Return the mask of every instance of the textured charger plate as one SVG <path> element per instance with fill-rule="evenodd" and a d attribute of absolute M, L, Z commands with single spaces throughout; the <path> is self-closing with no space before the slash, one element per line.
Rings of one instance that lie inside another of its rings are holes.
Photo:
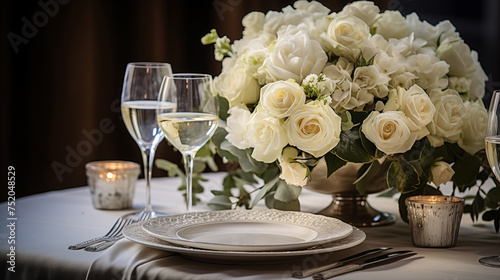
<path fill-rule="evenodd" d="M 228 210 L 222 211 L 195 212 L 171 216 L 157 217 L 145 222 L 141 227 L 147 232 L 157 238 L 176 244 L 197 248 L 224 251 L 281 251 L 302 249 L 327 243 L 344 238 L 351 234 L 353 230 L 352 226 L 334 218 L 300 212 L 291 212 L 275 210 Z"/>
<path fill-rule="evenodd" d="M 124 235 L 128 240 L 153 248 L 172 252 L 176 252 L 190 259 L 213 263 L 235 263 L 258 262 L 273 263 L 288 262 L 306 256 L 333 252 L 354 247 L 362 243 L 366 238 L 366 234 L 362 231 L 354 227 L 352 233 L 345 238 L 308 249 L 289 251 L 258 251 L 254 252 L 236 251 L 219 251 L 191 248 L 168 242 L 150 235 L 142 229 L 143 222 L 128 225 L 123 231 Z"/>

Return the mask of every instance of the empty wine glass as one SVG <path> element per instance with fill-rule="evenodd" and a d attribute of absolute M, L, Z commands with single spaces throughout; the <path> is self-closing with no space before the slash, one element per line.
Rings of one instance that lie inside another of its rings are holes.
<path fill-rule="evenodd" d="M 218 98 L 213 94 L 212 87 L 212 76 L 204 74 L 174 74 L 166 77 L 163 81 L 159 97 L 159 104 L 165 103 L 169 103 L 173 106 L 158 106 L 157 115 L 159 125 L 165 136 L 170 143 L 182 153 L 186 176 L 186 189 L 187 209 L 188 213 L 192 211 L 192 183 L 193 163 L 196 153 L 211 137 L 214 133 L 218 125 Z"/>
<path fill-rule="evenodd" d="M 499 159 L 500 145 L 500 128 L 499 124 L 500 116 L 500 90 L 495 90 L 492 96 L 491 101 L 488 112 L 488 118 L 487 122 L 485 144 L 486 142 L 486 152 L 489 164 L 491 167 L 494 174 L 499 181 L 500 179 L 500 167 L 498 159 Z M 480 263 L 487 266 L 496 267 L 500 268 L 500 256 L 491 256 L 487 257 L 484 257 L 479 260 Z"/>
<path fill-rule="evenodd" d="M 121 109 L 123 120 L 130 134 L 140 148 L 143 160 L 144 170 L 144 175 L 146 182 L 146 205 L 144 210 L 138 214 L 131 214 L 139 217 L 146 212 L 152 217 L 165 214 L 154 211 L 151 205 L 151 193 L 150 195 L 153 160 L 158 145 L 165 136 L 158 127 L 156 119 L 156 112 L 159 92 L 163 78 L 167 75 L 172 74 L 171 66 L 167 63 L 143 62 L 145 63 L 129 63 L 126 68 L 121 98 Z"/>

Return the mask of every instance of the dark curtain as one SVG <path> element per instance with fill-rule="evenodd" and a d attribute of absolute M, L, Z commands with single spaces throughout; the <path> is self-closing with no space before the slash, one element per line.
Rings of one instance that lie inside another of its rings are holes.
<path fill-rule="evenodd" d="M 119 159 L 142 163 L 139 150 L 122 123 L 119 105 L 123 76 L 127 62 L 140 61 L 171 62 L 174 72 L 201 72 L 218 75 L 221 64 L 213 59 L 213 46 L 203 46 L 199 39 L 213 28 L 233 40 L 241 37 L 241 18 L 251 11 L 279 10 L 295 1 L 260 0 L 153 1 L 41 0 L 37 1 L 5 1 L 1 11 L 1 71 L 0 80 L 2 92 L 1 107 L 1 156 L 3 172 L 7 178 L 7 166 L 14 166 L 16 173 L 16 197 L 46 191 L 86 185 L 85 163 L 96 160 Z M 399 9 L 404 15 L 416 10 L 422 18 L 434 24 L 444 19 L 451 19 L 470 47 L 479 51 L 481 61 L 492 82 L 488 88 L 499 87 L 498 55 L 496 49 L 499 40 L 498 1 L 492 0 L 459 2 L 455 1 L 436 1 L 386 0 L 375 2 L 382 8 Z M 164 142 L 159 147 L 156 158 L 163 158 L 180 163 L 180 155 Z M 333 11 L 339 11 L 348 1 L 321 1 Z M 165 176 L 165 172 L 155 169 L 154 176 Z M 0 193 L 1 202 L 6 199 L 7 190 Z"/>

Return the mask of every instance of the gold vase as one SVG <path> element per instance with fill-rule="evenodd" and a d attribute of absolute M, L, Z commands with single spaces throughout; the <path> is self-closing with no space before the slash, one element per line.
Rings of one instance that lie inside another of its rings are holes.
<path fill-rule="evenodd" d="M 367 195 L 387 189 L 386 177 L 386 173 L 392 160 L 386 157 L 379 159 L 381 165 L 379 173 L 374 176 L 368 185 L 365 190 L 366 194 L 360 194 L 354 183 L 357 178 L 359 170 L 363 164 L 352 163 L 348 163 L 333 173 L 330 177 L 326 177 L 327 172 L 327 168 L 323 158 L 311 172 L 310 180 L 304 188 L 316 192 L 332 195 L 333 200 L 330 205 L 318 213 L 319 214 L 337 218 L 345 222 L 355 226 L 362 227 L 386 225 L 394 223 L 396 218 L 393 215 L 379 211 L 370 206 L 367 200 Z"/>

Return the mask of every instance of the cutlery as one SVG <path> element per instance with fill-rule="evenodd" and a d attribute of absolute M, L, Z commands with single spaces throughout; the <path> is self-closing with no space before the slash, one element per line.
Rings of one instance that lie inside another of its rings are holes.
<path fill-rule="evenodd" d="M 100 237 L 98 237 L 73 245 L 69 246 L 68 249 L 73 250 L 78 250 L 86 247 L 106 240 L 117 236 L 120 235 L 124 227 L 134 222 L 134 220 L 132 219 L 126 219 L 118 218 L 117 220 L 108 232 L 104 235 Z"/>
<path fill-rule="evenodd" d="M 88 246 L 83 250 L 91 252 L 96 252 L 104 250 L 111 246 L 119 240 L 123 238 L 123 235 L 121 230 L 118 236 L 110 238 L 103 240 L 104 242 L 97 244 Z M 141 213 L 140 217 L 136 220 L 131 223 L 134 223 L 139 222 L 147 220 L 151 218 L 152 212 L 148 211 L 145 211 Z"/>
<path fill-rule="evenodd" d="M 358 270 L 366 266 L 384 262 L 390 260 L 397 260 L 412 256 L 416 254 L 415 252 L 407 250 L 401 251 L 391 252 L 378 256 L 365 260 L 361 260 L 347 265 L 335 268 L 330 269 L 313 275 L 313 280 L 321 280 L 326 279 L 343 274 L 354 271 Z"/>
<path fill-rule="evenodd" d="M 364 257 L 377 253 L 392 249 L 393 248 L 384 247 L 380 247 L 382 248 L 377 248 L 364 251 L 350 256 L 339 260 L 333 263 L 326 265 L 303 270 L 299 271 L 294 271 L 292 274 L 293 277 L 298 278 L 303 278 L 308 277 L 318 272 L 324 271 L 330 269 L 341 266 L 348 262 Z"/>

